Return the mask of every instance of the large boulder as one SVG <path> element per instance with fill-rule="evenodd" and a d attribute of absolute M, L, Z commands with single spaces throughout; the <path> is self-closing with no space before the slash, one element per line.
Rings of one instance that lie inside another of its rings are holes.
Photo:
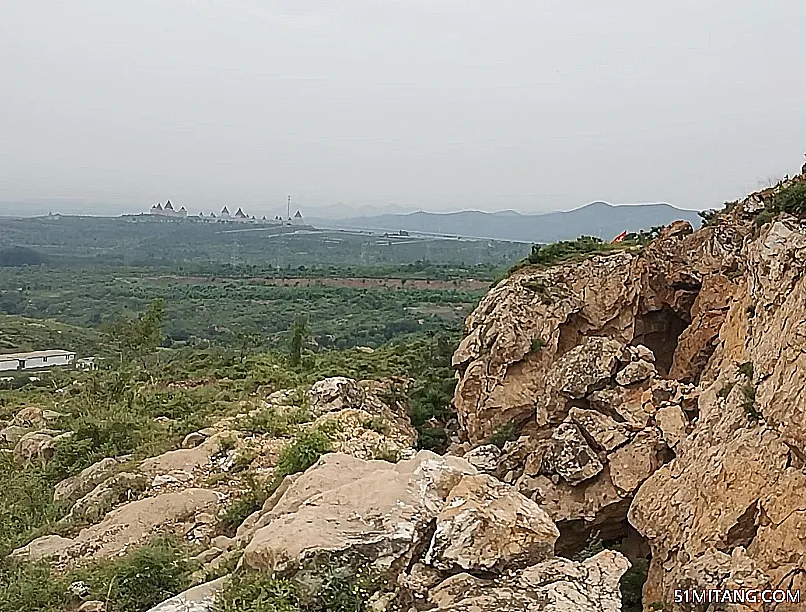
<path fill-rule="evenodd" d="M 349 408 L 361 408 L 365 398 L 365 393 L 355 380 L 340 376 L 323 379 L 313 384 L 307 393 L 309 409 L 313 417 L 317 417 L 328 412 L 334 412 Z"/>
<path fill-rule="evenodd" d="M 328 454 L 291 484 L 286 492 L 267 513 L 244 550 L 243 563 L 250 568 L 281 573 L 292 572 L 310 560 L 354 556 L 380 568 L 406 562 L 427 535 L 427 525 L 441 510 L 449 492 L 462 476 L 476 473 L 467 462 L 457 458 L 443 458 L 423 450 L 415 458 L 395 464 L 382 461 L 364 461 L 339 453 Z"/>
<path fill-rule="evenodd" d="M 429 598 L 439 612 L 617 612 L 621 609 L 620 579 L 630 565 L 625 556 L 613 551 L 604 551 L 582 562 L 575 562 L 560 558 L 551 559 L 511 575 L 501 581 L 484 580 L 469 574 L 457 574 L 447 579 L 432 590 Z"/>
<path fill-rule="evenodd" d="M 16 550 L 11 554 L 34 560 L 42 558 L 66 558 L 70 559 L 87 558 L 98 559 L 109 558 L 159 535 L 185 535 L 197 524 L 197 517 L 216 514 L 220 498 L 214 491 L 190 488 L 180 493 L 166 493 L 125 504 L 108 513 L 99 523 L 83 529 L 72 539 L 49 535 L 38 538 L 22 548 Z"/>
<path fill-rule="evenodd" d="M 533 501 L 520 494 L 512 487 L 504 484 L 488 475 L 481 474 L 463 477 L 451 491 L 442 510 L 436 517 L 436 529 L 424 561 L 444 570 L 459 568 L 469 571 L 502 571 L 510 568 L 531 565 L 552 556 L 559 531 L 546 513 Z"/>
<path fill-rule="evenodd" d="M 60 482 L 54 487 L 54 502 L 74 502 L 84 496 L 118 470 L 122 460 L 114 458 L 104 458 L 83 470 L 79 473 Z"/>

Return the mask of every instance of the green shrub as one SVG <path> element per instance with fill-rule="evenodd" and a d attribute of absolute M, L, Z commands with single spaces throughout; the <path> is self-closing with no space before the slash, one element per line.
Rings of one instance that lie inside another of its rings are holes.
<path fill-rule="evenodd" d="M 794 214 L 803 214 L 806 210 L 806 183 L 798 183 L 781 190 L 773 199 L 772 207 L 776 211 L 784 212 Z"/>
<path fill-rule="evenodd" d="M 326 433 L 319 429 L 312 429 L 298 435 L 294 442 L 284 448 L 279 457 L 275 470 L 275 480 L 281 479 L 285 476 L 304 471 L 310 467 L 324 454 L 331 451 L 332 447 L 330 439 Z"/>
<path fill-rule="evenodd" d="M 610 250 L 613 246 L 608 243 L 604 243 L 599 237 L 581 236 L 574 241 L 562 241 L 550 244 L 542 245 L 534 245 L 530 254 L 527 258 L 529 263 L 541 265 L 549 265 L 560 261 L 582 257 L 588 254 Z"/>
<path fill-rule="evenodd" d="M 633 560 L 631 566 L 622 577 L 620 583 L 620 587 L 622 598 L 622 612 L 642 612 L 643 608 L 642 602 L 643 588 L 647 578 L 649 563 L 646 559 L 639 558 Z"/>
<path fill-rule="evenodd" d="M 190 575 L 197 567 L 188 560 L 188 551 L 181 545 L 171 540 L 157 540 L 113 561 L 96 565 L 89 568 L 76 571 L 73 579 L 82 579 L 91 587 L 91 597 L 100 600 L 106 600 L 107 596 L 110 603 L 109 612 L 143 612 L 189 588 L 191 584 Z"/>
<path fill-rule="evenodd" d="M 273 578 L 262 574 L 248 574 L 235 577 L 217 598 L 214 608 L 214 612 L 301 612 L 297 586 L 293 581 Z"/>
<path fill-rule="evenodd" d="M 63 575 L 54 573 L 47 563 L 20 563 L 7 559 L 0 561 L 0 612 L 18 612 L 22 611 L 57 612 L 75 609 L 81 600 L 69 590 L 71 584 L 79 582 L 84 584 L 87 592 L 82 597 L 109 602 L 108 612 L 145 612 L 165 600 L 187 589 L 191 584 L 190 576 L 197 566 L 187 560 L 189 553 L 182 545 L 171 540 L 159 540 L 128 553 L 124 556 L 77 569 Z"/>
<path fill-rule="evenodd" d="M 754 375 L 754 367 L 752 362 L 746 362 L 738 365 L 738 372 L 749 380 L 752 380 Z"/>
<path fill-rule="evenodd" d="M 248 491 L 233 501 L 219 517 L 219 529 L 223 534 L 231 537 L 246 518 L 261 508 L 270 493 L 272 487 L 261 486 L 251 474 L 245 474 L 244 480 L 248 487 Z"/>
<path fill-rule="evenodd" d="M 367 612 L 369 600 L 378 589 L 377 580 L 366 575 L 350 576 L 334 573 L 321 576 L 321 585 L 315 593 L 309 593 L 296 581 L 275 578 L 262 574 L 254 573 L 236 576 L 217 598 L 213 612 Z"/>
<path fill-rule="evenodd" d="M 309 420 L 309 416 L 303 408 L 281 411 L 273 407 L 269 407 L 251 416 L 247 416 L 238 423 L 239 429 L 252 433 L 261 434 L 268 434 L 274 437 L 286 436 L 292 433 L 294 427 Z"/>
<path fill-rule="evenodd" d="M 742 405 L 748 417 L 753 421 L 758 421 L 762 416 L 756 405 L 756 388 L 751 384 L 749 383 L 742 387 L 743 400 Z"/>
<path fill-rule="evenodd" d="M 495 445 L 502 449 L 507 442 L 517 440 L 518 436 L 517 425 L 511 421 L 500 426 L 492 435 L 487 438 L 486 443 Z"/>
<path fill-rule="evenodd" d="M 8 559 L 2 559 L 0 563 L 0 612 L 20 612 L 24 611 L 51 612 L 61 612 L 66 609 L 66 605 L 69 601 L 68 592 L 69 581 L 64 578 L 52 576 L 50 567 L 46 562 L 34 563 L 18 563 Z"/>
<path fill-rule="evenodd" d="M 13 549 L 22 545 L 50 526 L 54 526 L 66 508 L 53 502 L 53 483 L 40 468 L 18 466 L 8 454 L 0 454 L 0 530 L 0 558 Z"/>

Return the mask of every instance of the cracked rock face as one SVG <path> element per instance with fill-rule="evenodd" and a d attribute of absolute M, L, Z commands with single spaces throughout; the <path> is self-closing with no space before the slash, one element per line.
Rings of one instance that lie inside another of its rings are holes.
<path fill-rule="evenodd" d="M 504 422 L 518 421 L 520 437 L 505 448 L 494 473 L 537 502 L 560 527 L 559 546 L 571 529 L 596 529 L 615 537 L 630 524 L 639 531 L 653 552 L 643 603 L 671 602 L 673 588 L 765 585 L 806 590 L 806 427 L 806 230 L 799 219 L 783 216 L 759 229 L 752 223 L 757 212 L 774 197 L 781 185 L 752 195 L 729 210 L 718 222 L 694 232 L 685 222 L 675 222 L 641 252 L 622 252 L 546 269 L 524 267 L 496 286 L 467 320 L 467 335 L 454 356 L 459 379 L 455 397 L 462 434 L 472 448 Z M 781 183 L 806 182 L 806 174 Z M 534 338 L 540 338 L 540 350 L 531 350 Z M 781 604 L 777 612 L 799 609 Z"/>
<path fill-rule="evenodd" d="M 268 500 L 255 523 L 238 534 L 238 540 L 246 544 L 242 561 L 243 568 L 295 578 L 305 585 L 316 580 L 315 565 L 354 572 L 370 566 L 385 575 L 396 588 L 383 596 L 385 610 L 408 609 L 408 602 L 419 601 L 434 609 L 452 611 L 510 610 L 615 612 L 620 609 L 619 579 L 630 565 L 620 553 L 605 551 L 581 563 L 554 557 L 554 544 L 560 533 L 541 506 L 488 474 L 480 474 L 464 459 L 421 451 L 413 459 L 393 464 L 382 461 L 368 461 L 338 453 L 327 454 L 304 473 L 285 480 L 283 486 Z"/>
<path fill-rule="evenodd" d="M 479 579 L 469 574 L 459 574 L 447 579 L 431 591 L 430 598 L 440 612 L 616 612 L 621 610 L 621 599 L 619 591 L 619 582 L 623 573 L 630 567 L 627 559 L 619 553 L 612 551 L 604 551 L 582 562 L 574 562 L 558 557 L 530 567 L 499 582 Z"/>

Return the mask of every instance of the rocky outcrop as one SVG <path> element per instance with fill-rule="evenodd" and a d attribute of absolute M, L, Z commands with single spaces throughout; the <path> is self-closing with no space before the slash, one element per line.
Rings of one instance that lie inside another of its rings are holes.
<path fill-rule="evenodd" d="M 619 552 L 605 551 L 582 562 L 574 562 L 564 559 L 556 558 L 528 568 L 501 581 L 484 580 L 468 574 L 459 574 L 446 579 L 431 591 L 429 598 L 441 612 L 521 612 L 528 610 L 551 612 L 617 612 L 622 609 L 619 593 L 619 580 L 630 564 Z"/>
<path fill-rule="evenodd" d="M 186 537 L 204 515 L 210 517 L 208 521 L 213 522 L 219 499 L 215 492 L 202 489 L 189 489 L 179 493 L 167 493 L 132 502 L 109 512 L 101 522 L 81 530 L 75 538 L 61 538 L 57 536 L 44 536 L 13 552 L 12 556 L 35 560 L 46 558 L 64 558 L 68 559 L 87 558 L 99 559 L 111 557 L 159 535 L 175 534 Z"/>
<path fill-rule="evenodd" d="M 430 604 L 428 609 L 452 611 L 494 610 L 613 611 L 620 610 L 619 580 L 630 565 L 622 555 L 608 550 L 580 563 L 554 557 L 553 548 L 559 532 L 540 506 L 489 475 L 479 473 L 464 459 L 421 451 L 412 459 L 395 463 L 368 461 L 338 453 L 328 454 L 303 474 L 289 479 L 266 503 L 259 518 L 241 530 L 230 546 L 247 541 L 239 571 L 259 571 L 291 578 L 308 587 L 320 580 L 317 568 L 327 566 L 331 572 L 355 574 L 371 569 L 385 577 L 386 592 L 373 598 L 379 610 L 407 610 L 413 601 Z"/>
<path fill-rule="evenodd" d="M 557 551 L 577 551 L 596 534 L 605 540 L 643 538 L 638 548 L 651 547 L 651 565 L 644 591 L 644 605 L 663 602 L 673 611 L 672 589 L 763 585 L 806 590 L 806 508 L 798 492 L 806 480 L 806 417 L 804 412 L 806 335 L 806 231 L 800 220 L 783 215 L 759 228 L 753 219 L 781 187 L 806 180 L 805 174 L 732 205 L 718 221 L 695 232 L 684 221 L 670 225 L 645 249 L 593 256 L 581 262 L 545 268 L 525 267 L 497 285 L 467 320 L 467 334 L 453 357 L 459 378 L 455 398 L 466 455 L 508 422 L 518 423 L 518 440 L 506 444 L 493 472 L 544 508 L 560 528 Z M 796 610 L 783 604 L 775 610 Z"/>

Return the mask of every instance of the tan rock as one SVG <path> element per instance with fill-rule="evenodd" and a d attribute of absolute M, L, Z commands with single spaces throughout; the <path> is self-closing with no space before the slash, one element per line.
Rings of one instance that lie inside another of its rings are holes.
<path fill-rule="evenodd" d="M 671 405 L 659 409 L 655 416 L 656 422 L 662 434 L 663 439 L 670 448 L 674 449 L 687 435 L 688 422 L 681 408 L 676 405 Z"/>
<path fill-rule="evenodd" d="M 28 429 L 40 429 L 45 427 L 47 423 L 42 409 L 38 407 L 31 406 L 22 409 L 15 415 L 12 421 L 12 424 L 17 426 L 24 427 Z"/>
<path fill-rule="evenodd" d="M 500 448 L 492 444 L 487 444 L 472 449 L 462 455 L 461 456 L 477 469 L 482 472 L 491 473 L 495 471 L 502 453 Z"/>
<path fill-rule="evenodd" d="M 150 609 L 149 612 L 206 612 L 213 610 L 217 594 L 223 590 L 229 577 L 225 577 L 194 587 Z"/>
<path fill-rule="evenodd" d="M 68 478 L 58 483 L 54 489 L 54 502 L 74 502 L 88 493 L 115 472 L 120 464 L 120 460 L 113 458 L 105 458 L 86 468 L 76 475 Z"/>
<path fill-rule="evenodd" d="M 625 493 L 631 493 L 660 467 L 661 463 L 660 453 L 663 449 L 663 444 L 654 430 L 640 432 L 630 443 L 612 453 L 609 457 L 610 476 L 617 489 Z"/>
<path fill-rule="evenodd" d="M 152 476 L 168 474 L 175 472 L 190 474 L 195 470 L 209 464 L 212 457 L 220 451 L 223 434 L 217 434 L 207 439 L 197 447 L 180 449 L 166 452 L 161 455 L 147 459 L 141 462 L 139 470 L 145 474 Z"/>
<path fill-rule="evenodd" d="M 629 363 L 620 371 L 616 374 L 615 379 L 617 383 L 623 386 L 629 386 L 643 381 L 655 375 L 656 371 L 655 367 L 651 362 L 640 360 Z"/>
<path fill-rule="evenodd" d="M 422 450 L 414 459 L 393 464 L 381 461 L 364 462 L 341 454 L 327 455 L 290 485 L 286 492 L 268 513 L 268 523 L 257 530 L 245 549 L 242 562 L 248 567 L 265 571 L 290 572 L 303 565 L 313 556 L 320 560 L 331 554 L 357 553 L 369 563 L 381 568 L 388 568 L 393 562 L 408 558 L 424 534 L 428 523 L 441 509 L 449 491 L 463 475 L 472 474 L 476 471 L 466 462 L 458 458 L 443 458 Z"/>
<path fill-rule="evenodd" d="M 195 513 L 216 509 L 219 501 L 216 493 L 208 490 L 191 488 L 179 493 L 166 493 L 126 504 L 108 513 L 101 522 L 81 530 L 72 540 L 55 536 L 44 536 L 13 552 L 13 555 L 31 559 L 59 556 L 74 558 L 108 558 L 118 554 L 132 546 L 138 545 L 165 530 L 171 533 L 184 533 L 195 524 Z"/>
<path fill-rule="evenodd" d="M 563 423 L 555 429 L 552 435 L 552 445 L 545 459 L 551 471 L 557 474 L 570 484 L 577 484 L 593 477 L 602 471 L 603 465 L 595 453 L 586 442 L 576 425 L 569 423 Z"/>
<path fill-rule="evenodd" d="M 0 443 L 7 447 L 14 448 L 24 435 L 30 432 L 30 429 L 25 427 L 14 425 L 10 425 L 0 430 Z"/>
<path fill-rule="evenodd" d="M 503 581 L 486 581 L 467 574 L 458 574 L 450 577 L 431 590 L 430 599 L 440 612 L 617 612 L 621 610 L 620 578 L 630 565 L 625 556 L 613 551 L 603 551 L 582 562 L 573 562 L 565 559 L 555 558 L 526 569 Z"/>
<path fill-rule="evenodd" d="M 61 537 L 57 535 L 47 535 L 35 539 L 26 545 L 13 551 L 9 557 L 27 561 L 37 561 L 43 559 L 57 558 L 66 554 L 74 542 L 70 539 Z"/>
<path fill-rule="evenodd" d="M 569 413 L 570 420 L 575 424 L 586 434 L 587 438 L 593 440 L 599 449 L 610 452 L 627 442 L 630 438 L 628 428 L 623 424 L 617 422 L 610 417 L 597 411 L 578 408 L 572 408 Z"/>
<path fill-rule="evenodd" d="M 46 464 L 52 459 L 55 453 L 56 437 L 42 432 L 31 432 L 23 436 L 18 442 L 14 448 L 14 457 L 17 462 L 26 466 L 36 462 L 37 463 Z"/>
<path fill-rule="evenodd" d="M 500 571 L 510 568 L 531 565 L 553 555 L 554 544 L 560 533 L 549 517 L 536 503 L 520 494 L 517 490 L 487 475 L 464 476 L 447 497 L 445 508 L 436 517 L 436 530 L 424 561 L 446 571 L 456 567 L 471 571 Z"/>
<path fill-rule="evenodd" d="M 309 409 L 312 416 L 317 417 L 328 412 L 333 412 L 345 409 L 361 409 L 365 398 L 365 393 L 355 380 L 344 377 L 332 377 L 315 382 L 308 392 Z"/>
<path fill-rule="evenodd" d="M 198 446 L 204 442 L 207 436 L 206 436 L 200 432 L 194 432 L 187 434 L 183 440 L 181 445 L 183 449 L 187 449 L 194 448 Z"/>
<path fill-rule="evenodd" d="M 111 476 L 97 486 L 90 492 L 75 502 L 65 520 L 73 520 L 94 522 L 100 519 L 116 505 L 122 502 L 134 500 L 146 487 L 147 483 L 146 477 L 141 474 L 124 472 Z"/>

